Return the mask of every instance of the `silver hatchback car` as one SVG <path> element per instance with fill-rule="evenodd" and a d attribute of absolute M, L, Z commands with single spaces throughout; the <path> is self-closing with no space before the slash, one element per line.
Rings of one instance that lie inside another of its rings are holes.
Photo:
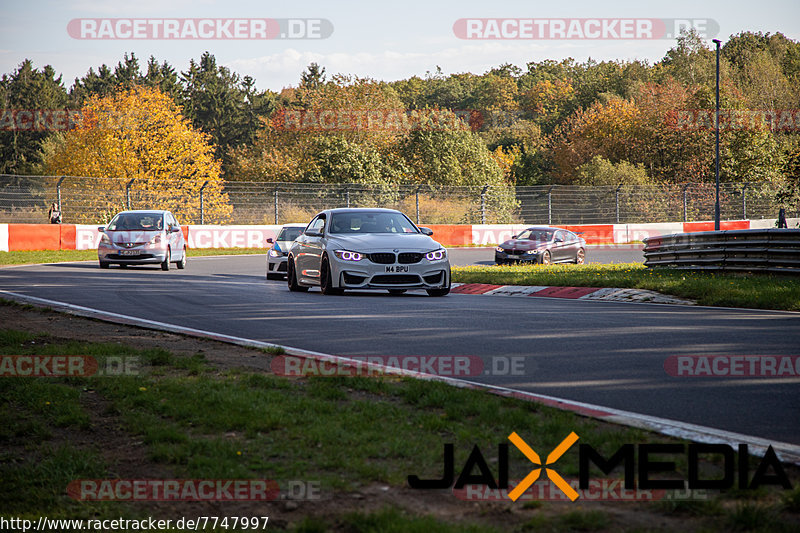
<path fill-rule="evenodd" d="M 98 247 L 98 260 L 101 268 L 108 268 L 110 264 L 118 264 L 122 267 L 145 264 L 159 264 L 162 270 L 169 270 L 171 262 L 175 264 L 179 270 L 185 268 L 187 260 L 187 247 L 181 227 L 171 212 L 160 210 L 121 211 L 105 226 L 97 227 L 102 234 Z"/>

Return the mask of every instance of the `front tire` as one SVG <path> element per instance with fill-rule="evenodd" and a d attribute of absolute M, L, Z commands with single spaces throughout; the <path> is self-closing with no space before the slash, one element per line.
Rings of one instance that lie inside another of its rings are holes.
<path fill-rule="evenodd" d="M 299 285 L 297 281 L 295 270 L 292 258 L 290 257 L 287 264 L 287 281 L 288 289 L 292 292 L 306 292 L 310 288 L 303 286 Z"/>
<path fill-rule="evenodd" d="M 321 292 L 326 295 L 335 295 L 342 294 L 342 289 L 333 287 L 332 278 L 328 256 L 323 257 L 320 269 L 320 284 Z"/>
<path fill-rule="evenodd" d="M 168 247 L 166 256 L 164 260 L 161 264 L 161 270 L 164 271 L 169 271 L 170 267 L 171 256 L 171 252 L 169 248 Z"/>
<path fill-rule="evenodd" d="M 110 265 L 110 263 L 105 261 L 99 261 L 99 265 L 101 269 L 108 269 Z"/>
<path fill-rule="evenodd" d="M 576 258 L 575 263 L 578 264 L 584 264 L 585 262 L 585 250 L 581 247 L 577 252 L 576 254 Z"/>
<path fill-rule="evenodd" d="M 540 261 L 541 264 L 545 265 L 549 265 L 552 263 L 551 256 L 550 252 L 546 250 L 542 254 Z"/>

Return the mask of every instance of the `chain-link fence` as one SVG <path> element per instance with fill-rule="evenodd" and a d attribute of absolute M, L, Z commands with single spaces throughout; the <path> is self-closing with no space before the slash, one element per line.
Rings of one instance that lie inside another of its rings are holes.
<path fill-rule="evenodd" d="M 597 224 L 713 220 L 715 191 L 714 184 L 699 183 L 652 186 L 588 187 L 572 186 L 492 187 L 464 187 L 254 182 L 230 181 L 215 189 L 212 199 L 205 188 L 159 189 L 151 183 L 106 178 L 22 176 L 0 175 L 0 223 L 46 223 L 48 207 L 53 201 L 60 204 L 64 223 L 104 224 L 120 209 L 171 209 L 184 224 L 277 224 L 308 221 L 319 210 L 337 207 L 385 207 L 399 209 L 421 224 L 513 223 L 536 224 Z M 775 191 L 763 185 L 724 184 L 719 187 L 722 220 L 776 218 L 779 207 L 774 197 Z"/>

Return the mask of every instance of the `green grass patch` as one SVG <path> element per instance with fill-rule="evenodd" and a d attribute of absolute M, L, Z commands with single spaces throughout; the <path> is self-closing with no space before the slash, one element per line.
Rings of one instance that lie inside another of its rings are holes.
<path fill-rule="evenodd" d="M 453 267 L 453 282 L 482 283 L 505 285 L 584 286 L 646 289 L 694 300 L 700 305 L 787 310 L 800 311 L 800 277 L 754 274 L 742 275 L 662 269 L 650 269 L 639 263 L 606 265 L 529 265 Z"/>
<path fill-rule="evenodd" d="M 97 250 L 46 250 L 42 251 L 22 251 L 0 252 L 0 265 L 29 264 L 50 263 L 97 260 Z M 188 249 L 188 257 L 227 255 L 239 255 L 266 254 L 267 249 L 259 248 L 235 248 L 231 249 Z"/>
<path fill-rule="evenodd" d="M 515 431 L 540 454 L 554 449 L 572 430 L 607 458 L 624 443 L 676 442 L 669 438 L 639 429 L 614 426 L 542 405 L 433 382 L 387 377 L 347 377 L 294 379 L 241 369 L 222 370 L 210 366 L 201 355 L 179 356 L 164 350 L 138 350 L 119 344 L 79 343 L 13 330 L 0 330 L 0 354 L 93 354 L 97 357 L 137 356 L 141 362 L 138 375 L 79 378 L 0 378 L 0 489 L 0 500 L 15 514 L 107 517 L 146 514 L 145 507 L 108 503 L 76 503 L 63 494 L 67 483 L 78 478 L 115 478 L 115 464 L 104 464 L 102 444 L 83 437 L 76 446 L 66 435 L 87 435 L 95 429 L 87 423 L 98 418 L 128 433 L 130 442 L 143 443 L 142 463 L 150 471 L 162 471 L 170 477 L 192 479 L 274 479 L 282 486 L 291 479 L 318 483 L 323 492 L 339 495 L 379 484 L 403 488 L 410 473 L 425 478 L 441 478 L 443 444 L 454 443 L 456 476 L 477 444 L 492 472 L 497 469 L 497 446 Z M 687 520 L 716 521 L 732 530 L 779 525 L 781 519 L 796 511 L 797 491 L 785 495 L 774 492 L 754 500 L 734 493 L 706 505 L 676 504 L 651 505 L 649 512 L 683 515 Z M 352 506 L 347 512 L 298 522 L 293 531 L 438 531 L 453 532 L 492 531 L 468 519 L 449 520 L 398 508 L 352 514 Z M 588 531 L 616 529 L 615 516 L 603 510 L 570 505 L 553 514 L 551 503 L 531 502 L 518 506 L 531 515 L 515 531 Z M 578 446 L 572 446 L 558 462 L 557 471 L 567 479 L 578 476 Z M 528 474 L 532 465 L 511 446 L 509 480 L 518 480 Z M 687 475 L 685 459 L 670 456 L 683 478 Z M 86 412 L 90 405 L 103 405 L 102 412 Z M 701 471 L 713 478 L 715 464 Z M 608 476 L 622 479 L 622 470 Z M 438 492 L 433 497 L 453 498 Z"/>

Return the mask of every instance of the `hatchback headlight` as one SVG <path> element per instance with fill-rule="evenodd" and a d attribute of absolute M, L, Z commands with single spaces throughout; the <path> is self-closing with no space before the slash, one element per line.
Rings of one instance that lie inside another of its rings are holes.
<path fill-rule="evenodd" d="M 426 253 L 425 257 L 429 261 L 435 261 L 445 259 L 447 254 L 445 248 L 440 248 L 440 249 Z"/>
<path fill-rule="evenodd" d="M 107 234 L 104 233 L 101 235 L 100 242 L 104 244 L 111 245 L 112 243 L 111 239 L 110 238 Z"/>
<path fill-rule="evenodd" d="M 281 253 L 283 252 L 277 251 L 273 248 L 271 248 L 268 253 L 270 257 L 271 257 L 275 258 L 280 257 L 284 254 Z"/>
<path fill-rule="evenodd" d="M 159 234 L 151 238 L 151 239 L 149 242 L 149 244 L 153 245 L 154 244 L 160 244 L 161 242 L 161 235 Z"/>
<path fill-rule="evenodd" d="M 365 256 L 364 254 L 357 252 L 345 250 L 335 250 L 334 253 L 336 257 L 342 260 L 347 261 L 358 261 L 362 260 Z"/>

